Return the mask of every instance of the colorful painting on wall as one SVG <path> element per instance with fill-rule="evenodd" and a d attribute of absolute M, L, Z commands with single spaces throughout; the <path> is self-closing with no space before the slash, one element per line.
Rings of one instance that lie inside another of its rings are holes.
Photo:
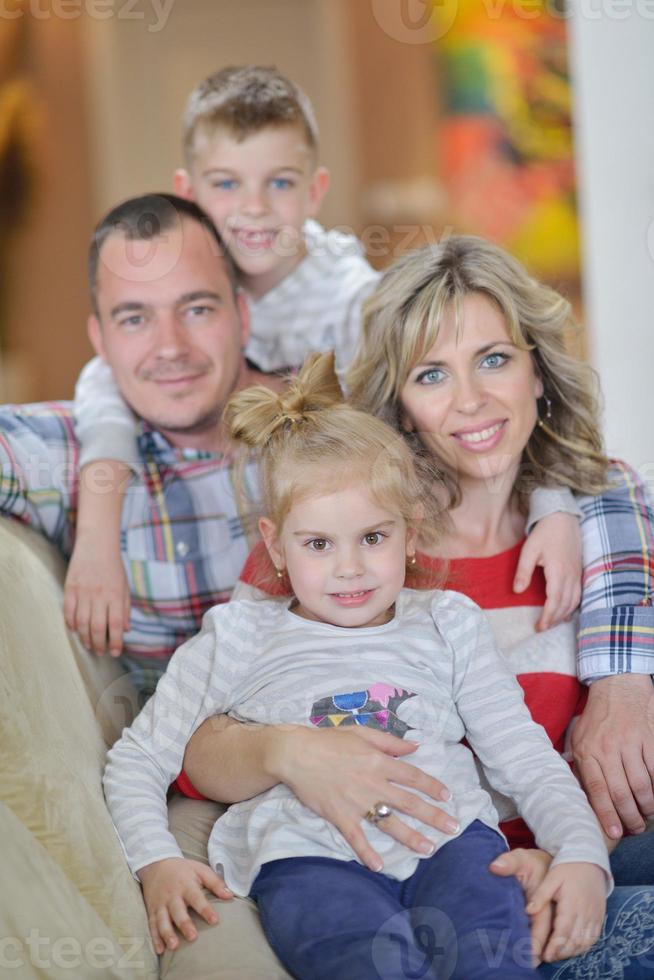
<path fill-rule="evenodd" d="M 575 177 L 571 114 L 571 89 L 568 72 L 566 19 L 550 0 L 433 0 L 435 16 L 448 25 L 436 45 L 445 100 L 438 138 L 442 176 L 449 196 L 449 217 L 456 230 L 480 234 L 498 242 L 525 262 L 534 273 L 551 280 L 576 279 L 579 272 L 579 232 L 575 194 Z"/>

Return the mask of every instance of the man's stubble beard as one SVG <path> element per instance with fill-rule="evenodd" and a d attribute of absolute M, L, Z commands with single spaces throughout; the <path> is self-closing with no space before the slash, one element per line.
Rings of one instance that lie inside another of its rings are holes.
<path fill-rule="evenodd" d="M 226 397 L 220 404 L 214 407 L 190 423 L 180 424 L 174 420 L 170 423 L 161 419 L 155 420 L 142 413 L 140 417 L 152 428 L 163 433 L 170 433 L 176 435 L 187 435 L 191 436 L 202 435 L 214 431 L 219 438 L 222 434 L 222 418 L 225 406 L 232 395 L 236 392 L 242 368 L 242 360 L 236 365 Z M 180 401 L 184 400 L 182 395 Z"/>
<path fill-rule="evenodd" d="M 205 434 L 210 431 L 219 431 L 223 410 L 223 405 L 212 410 L 193 422 L 181 425 L 175 422 L 169 423 L 161 420 L 157 421 L 143 416 L 144 420 L 151 428 L 164 433 L 168 432 L 176 434 L 199 435 Z"/>

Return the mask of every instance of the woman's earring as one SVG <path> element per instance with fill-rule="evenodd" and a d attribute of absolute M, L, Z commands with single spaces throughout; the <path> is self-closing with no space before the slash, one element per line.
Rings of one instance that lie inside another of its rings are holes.
<path fill-rule="evenodd" d="M 545 402 L 546 411 L 545 412 L 545 419 L 549 421 L 552 417 L 552 403 L 550 399 L 544 394 L 543 398 Z M 543 426 L 543 420 L 539 417 L 537 421 L 539 426 Z"/>

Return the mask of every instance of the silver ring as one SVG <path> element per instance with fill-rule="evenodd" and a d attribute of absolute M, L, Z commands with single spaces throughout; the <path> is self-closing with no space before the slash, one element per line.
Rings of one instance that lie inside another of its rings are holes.
<path fill-rule="evenodd" d="M 365 819 L 373 825 L 377 825 L 382 820 L 390 816 L 393 812 L 390 806 L 383 802 L 378 802 L 365 814 Z"/>

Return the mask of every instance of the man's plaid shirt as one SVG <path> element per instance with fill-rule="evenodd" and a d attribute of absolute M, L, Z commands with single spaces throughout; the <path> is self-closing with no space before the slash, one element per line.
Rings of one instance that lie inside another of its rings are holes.
<path fill-rule="evenodd" d="M 125 496 L 121 530 L 121 547 L 132 598 L 130 629 L 124 638 L 124 664 L 133 674 L 132 679 L 144 695 L 151 694 L 174 650 L 200 628 L 202 616 L 210 606 L 228 600 L 254 540 L 247 537 L 237 511 L 233 482 L 233 458 L 188 450 L 175 450 L 159 433 L 143 426 L 138 442 L 142 468 L 132 480 Z M 73 427 L 72 405 L 65 403 L 46 403 L 0 408 L 0 509 L 40 530 L 69 559 L 74 543 L 79 480 L 78 446 Z"/>
<path fill-rule="evenodd" d="M 138 442 L 142 468 L 132 479 L 123 507 L 121 547 L 132 594 L 131 626 L 125 637 L 124 663 L 145 695 L 151 693 L 175 648 L 200 628 L 203 613 L 212 605 L 229 599 L 254 539 L 246 535 L 235 502 L 232 458 L 188 450 L 176 450 L 157 432 L 143 426 Z M 579 675 L 584 680 L 622 672 L 654 673 L 654 516 L 645 489 L 633 471 L 618 463 L 610 476 L 615 485 L 601 497 L 581 497 L 584 556 L 584 584 L 579 635 Z M 70 403 L 46 403 L 0 408 L 0 510 L 36 527 L 69 558 L 74 544 L 79 478 L 78 453 Z"/>
<path fill-rule="evenodd" d="M 582 497 L 578 500 L 583 512 L 582 527 L 584 571 L 581 611 L 578 635 L 578 676 L 586 682 L 619 673 L 654 673 L 654 512 L 645 487 L 635 472 L 623 463 L 616 462 L 608 475 L 612 486 L 600 497 Z"/>

